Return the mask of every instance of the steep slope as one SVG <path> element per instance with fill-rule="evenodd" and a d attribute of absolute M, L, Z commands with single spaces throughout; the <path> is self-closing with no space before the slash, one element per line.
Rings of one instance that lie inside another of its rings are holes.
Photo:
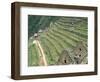
<path fill-rule="evenodd" d="M 68 51 L 70 56 L 71 56 L 72 60 L 74 60 L 73 57 L 74 59 L 72 52 L 73 54 L 73 49 L 77 47 L 77 43 L 81 41 L 82 41 L 82 42 L 86 48 L 87 51 L 87 44 L 88 34 L 87 36 L 88 29 L 87 18 L 83 17 L 62 17 L 42 16 L 42 19 L 38 22 L 37 23 L 35 28 L 34 29 L 38 27 L 38 30 L 37 31 L 33 30 L 34 32 L 32 36 L 30 33 L 29 38 L 29 42 L 30 40 L 30 38 L 33 37 L 32 40 L 33 41 L 35 40 L 33 36 L 34 36 L 35 33 L 38 33 L 38 37 L 37 39 L 39 40 L 42 47 L 46 56 L 46 58 L 48 65 L 57 65 L 58 60 L 61 54 L 64 50 L 67 50 Z M 32 58 L 29 54 L 29 60 L 33 61 L 34 62 L 35 60 L 34 59 L 35 55 L 39 55 L 35 53 L 37 52 L 36 51 L 34 48 L 33 56 Z M 29 53 L 32 45 L 33 46 L 32 44 L 29 48 Z M 40 28 L 43 31 L 39 33 Z M 28 66 L 32 66 L 36 64 L 32 64 L 31 64 Z M 39 59 L 38 57 L 37 59 L 37 63 L 38 63 Z M 85 61 L 87 61 L 86 57 L 85 56 Z M 83 64 L 85 64 L 84 61 Z M 29 44 L 31 43 L 30 41 Z M 38 67 L 38 64 L 35 65 L 37 65 Z M 32 59 L 33 57 L 33 60 Z"/>

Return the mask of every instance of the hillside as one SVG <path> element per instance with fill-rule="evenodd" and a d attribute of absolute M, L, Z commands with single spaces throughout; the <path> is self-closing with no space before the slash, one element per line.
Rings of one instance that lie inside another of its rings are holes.
<path fill-rule="evenodd" d="M 42 47 L 44 54 L 45 52 L 45 57 L 48 65 L 63 65 L 68 64 L 67 61 L 63 61 L 65 62 L 64 64 L 62 60 L 63 60 L 62 55 L 63 55 L 63 51 L 65 50 L 69 53 L 66 53 L 65 54 L 67 59 L 65 60 L 68 60 L 69 64 L 85 64 L 88 63 L 87 60 L 87 44 L 88 34 L 87 36 L 88 29 L 87 18 L 83 17 L 68 17 L 46 16 L 39 16 L 29 15 L 28 18 L 29 23 L 28 24 L 28 65 L 31 66 L 36 66 L 40 65 L 40 55 L 39 57 L 40 52 L 38 48 L 34 42 L 34 41 L 38 40 L 40 43 Z M 84 45 L 79 47 L 82 47 L 82 51 L 80 48 L 80 54 L 81 52 L 83 56 L 84 54 L 84 57 L 82 56 L 78 59 L 78 55 L 77 55 L 76 54 L 77 51 L 74 52 L 74 49 L 76 49 L 78 45 L 78 42 L 80 46 L 81 44 Z M 81 62 L 79 63 L 78 60 L 80 59 Z M 76 61 L 75 57 L 77 56 L 77 59 Z M 59 64 L 59 60 L 61 61 Z M 37 35 L 35 38 L 36 33 Z M 66 54 L 67 54 L 69 55 L 67 56 Z M 60 59 L 61 57 L 62 59 Z"/>

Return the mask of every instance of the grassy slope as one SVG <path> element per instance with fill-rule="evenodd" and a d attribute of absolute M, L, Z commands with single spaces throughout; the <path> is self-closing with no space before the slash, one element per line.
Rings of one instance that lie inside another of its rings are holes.
<path fill-rule="evenodd" d="M 82 19 L 80 23 L 80 20 L 78 24 L 78 22 L 72 25 L 68 19 L 63 17 L 63 18 L 58 19 L 60 20 L 56 20 L 56 22 L 52 22 L 51 21 L 50 26 L 46 27 L 48 28 L 48 32 L 45 32 L 41 33 L 39 37 L 40 37 L 40 41 L 46 55 L 46 57 L 48 65 L 54 65 L 56 64 L 59 57 L 59 55 L 62 51 L 64 49 L 68 49 L 69 51 L 73 50 L 71 49 L 76 46 L 77 42 L 81 40 L 81 41 L 85 41 L 84 42 L 87 46 L 87 23 Z M 38 51 L 36 50 L 36 46 L 33 45 L 29 47 L 29 66 L 33 66 L 36 65 L 34 66 L 38 65 L 39 58 L 38 57 Z M 73 26 L 74 28 L 71 27 Z"/>

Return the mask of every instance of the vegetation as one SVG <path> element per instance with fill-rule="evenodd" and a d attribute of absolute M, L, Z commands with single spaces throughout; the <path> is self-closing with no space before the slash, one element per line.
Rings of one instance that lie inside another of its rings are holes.
<path fill-rule="evenodd" d="M 58 60 L 63 50 L 67 49 L 69 53 L 70 54 L 71 54 L 73 50 L 77 45 L 78 42 L 81 41 L 85 44 L 87 50 L 87 42 L 88 36 L 87 34 L 88 30 L 87 21 L 88 21 L 86 17 L 67 17 L 61 16 L 63 17 L 59 16 L 39 16 L 29 15 L 28 18 L 28 65 L 31 66 L 39 66 L 39 52 L 36 45 L 34 44 L 33 43 L 34 39 L 35 41 L 34 35 L 35 33 L 39 34 L 38 37 L 38 39 L 44 51 L 46 59 L 48 65 L 57 65 Z M 42 32 L 40 34 L 39 31 L 41 28 Z M 86 59 L 85 59 L 86 61 L 88 60 Z"/>

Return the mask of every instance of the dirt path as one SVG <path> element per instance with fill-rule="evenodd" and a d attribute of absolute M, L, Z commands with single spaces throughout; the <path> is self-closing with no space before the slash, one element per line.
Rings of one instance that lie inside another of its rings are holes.
<path fill-rule="evenodd" d="M 47 63 L 44 51 L 42 48 L 42 47 L 39 41 L 37 40 L 36 39 L 36 44 L 40 54 L 39 55 L 40 59 L 39 64 L 45 66 L 47 66 Z"/>

